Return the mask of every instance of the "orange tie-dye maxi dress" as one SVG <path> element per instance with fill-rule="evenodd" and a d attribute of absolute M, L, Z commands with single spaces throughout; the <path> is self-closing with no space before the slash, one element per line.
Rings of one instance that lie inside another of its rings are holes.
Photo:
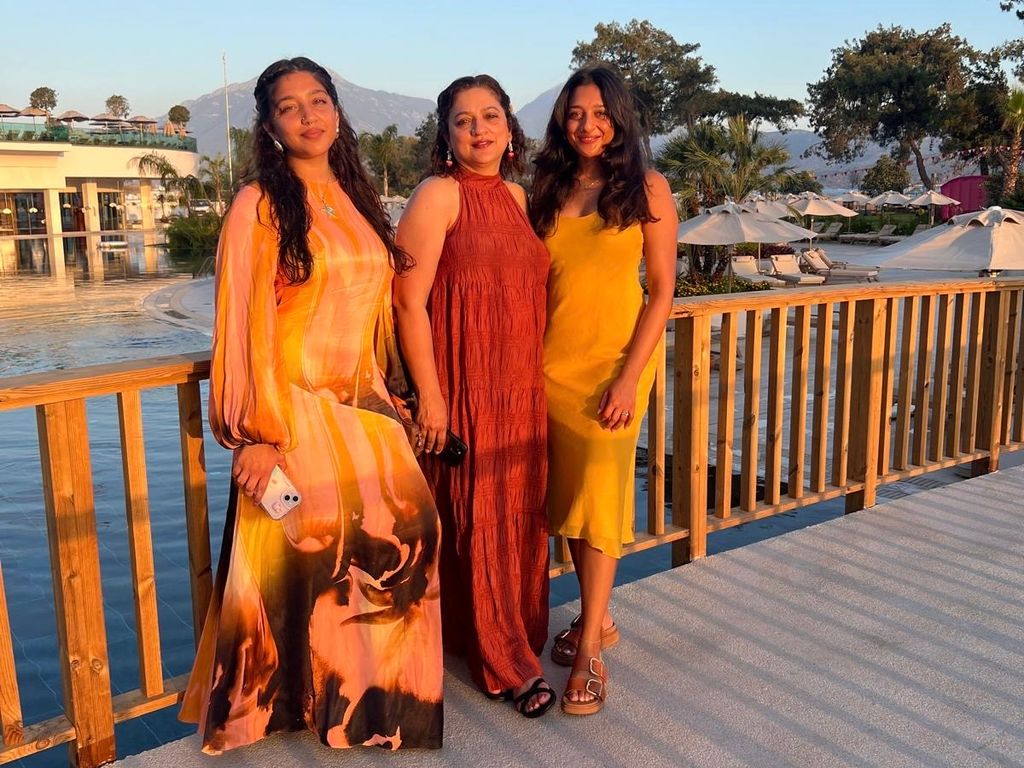
<path fill-rule="evenodd" d="M 214 591 L 180 717 L 199 724 L 204 751 L 213 754 L 256 741 L 273 731 L 309 728 L 328 746 L 441 747 L 442 735 L 442 661 L 437 560 L 439 528 L 435 505 L 387 394 L 377 354 L 390 329 L 392 270 L 383 244 L 337 183 L 312 187 L 310 244 L 315 263 L 308 282 L 289 286 L 278 276 L 278 245 L 267 202 L 252 185 L 238 193 L 225 220 L 217 259 L 216 314 L 210 388 L 210 424 L 219 442 L 230 449 L 244 443 L 270 443 L 286 453 L 286 473 L 302 494 L 301 505 L 277 522 L 244 495 L 232 490 Z"/>

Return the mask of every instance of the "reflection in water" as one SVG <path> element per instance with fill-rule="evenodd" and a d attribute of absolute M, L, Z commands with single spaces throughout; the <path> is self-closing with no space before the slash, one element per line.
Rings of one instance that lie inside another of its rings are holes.
<path fill-rule="evenodd" d="M 106 280 L 129 279 L 176 271 L 166 256 L 165 233 L 161 230 L 131 231 L 111 231 L 86 235 L 68 235 L 30 239 L 0 239 L 0 278 L 15 276 L 50 276 L 56 274 L 51 264 L 51 254 L 61 250 L 54 245 L 62 246 L 66 276 L 75 280 Z"/>
<path fill-rule="evenodd" d="M 133 233 L 124 247 L 89 255 L 68 250 L 67 278 L 50 277 L 47 270 L 22 269 L 0 273 L 0 388 L 3 377 L 209 349 L 210 338 L 205 334 L 161 322 L 143 311 L 143 302 L 153 291 L 190 281 L 190 276 L 173 273 L 161 255 L 152 269 L 148 259 L 157 249 L 146 248 L 144 238 Z M 25 721 L 31 724 L 61 714 L 61 686 L 35 412 L 29 408 L 0 414 L 0 553 L 14 639 L 16 666 Z M 190 668 L 193 646 L 189 568 L 175 387 L 164 387 L 142 393 L 146 455 L 163 667 L 167 676 L 183 674 Z M 111 678 L 115 695 L 139 687 L 139 674 L 116 398 L 106 397 L 87 400 L 89 443 Z M 117 726 L 118 752 L 123 757 L 194 732 L 194 727 L 177 723 L 175 706 Z M 206 458 L 209 482 L 212 553 L 218 551 L 229 479 L 230 453 L 213 443 L 207 428 Z M 15 768 L 67 768 L 67 750 L 60 747 L 12 763 Z"/>

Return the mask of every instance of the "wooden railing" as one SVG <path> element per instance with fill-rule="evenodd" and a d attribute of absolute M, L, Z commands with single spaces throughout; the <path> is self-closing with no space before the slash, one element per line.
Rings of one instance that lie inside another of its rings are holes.
<path fill-rule="evenodd" d="M 996 469 L 1001 451 L 1024 447 L 1024 281 L 965 280 L 961 281 L 787 290 L 681 300 L 674 306 L 668 340 L 672 366 L 661 356 L 648 416 L 647 513 L 627 554 L 671 543 L 673 565 L 705 556 L 711 532 L 829 499 L 844 497 L 847 512 L 873 505 L 879 485 L 959 464 L 970 464 L 975 474 Z M 176 386 L 194 628 L 201 628 L 212 585 L 200 382 L 209 376 L 208 355 L 191 355 L 0 379 L 0 411 L 35 407 L 63 683 L 64 715 L 27 726 L 23 725 L 7 603 L 0 568 L 0 764 L 69 742 L 73 761 L 84 768 L 115 759 L 114 724 L 178 703 L 186 676 L 163 678 L 140 396 L 142 390 Z M 86 424 L 86 399 L 117 396 L 138 651 L 139 688 L 112 695 L 104 622 L 91 463 Z M 564 542 L 556 542 L 552 577 L 571 570 Z M 671 455 L 665 450 L 671 424 Z"/>

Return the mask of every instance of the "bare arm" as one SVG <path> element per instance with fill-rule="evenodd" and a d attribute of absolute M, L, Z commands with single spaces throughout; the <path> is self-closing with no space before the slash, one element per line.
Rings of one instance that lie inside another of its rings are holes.
<path fill-rule="evenodd" d="M 643 255 L 648 285 L 648 299 L 643 309 L 622 370 L 602 398 L 599 413 L 603 426 L 613 429 L 626 426 L 632 422 L 637 386 L 641 375 L 662 337 L 673 302 L 677 253 L 676 241 L 678 224 L 677 210 L 667 182 L 659 172 L 648 171 L 646 177 L 647 194 L 651 213 L 657 220 L 643 225 L 644 245 Z"/>
<path fill-rule="evenodd" d="M 410 271 L 394 280 L 394 302 L 400 343 L 418 399 L 416 422 L 423 440 L 422 451 L 438 452 L 444 447 L 448 426 L 448 410 L 442 396 L 434 356 L 427 305 L 447 231 L 453 225 L 458 214 L 459 196 L 457 183 L 453 179 L 433 177 L 421 183 L 414 192 L 400 220 L 396 236 L 397 244 L 413 257 L 415 265 Z"/>

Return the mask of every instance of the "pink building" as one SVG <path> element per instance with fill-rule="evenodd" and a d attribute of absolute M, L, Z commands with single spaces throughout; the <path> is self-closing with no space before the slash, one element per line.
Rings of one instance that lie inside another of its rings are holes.
<path fill-rule="evenodd" d="M 942 194 L 960 201 L 960 205 L 956 206 L 949 205 L 940 208 L 939 215 L 943 221 L 956 214 L 981 210 L 987 206 L 987 194 L 985 188 L 985 183 L 989 177 L 981 175 L 961 176 L 950 180 L 941 186 L 940 190 Z"/>

